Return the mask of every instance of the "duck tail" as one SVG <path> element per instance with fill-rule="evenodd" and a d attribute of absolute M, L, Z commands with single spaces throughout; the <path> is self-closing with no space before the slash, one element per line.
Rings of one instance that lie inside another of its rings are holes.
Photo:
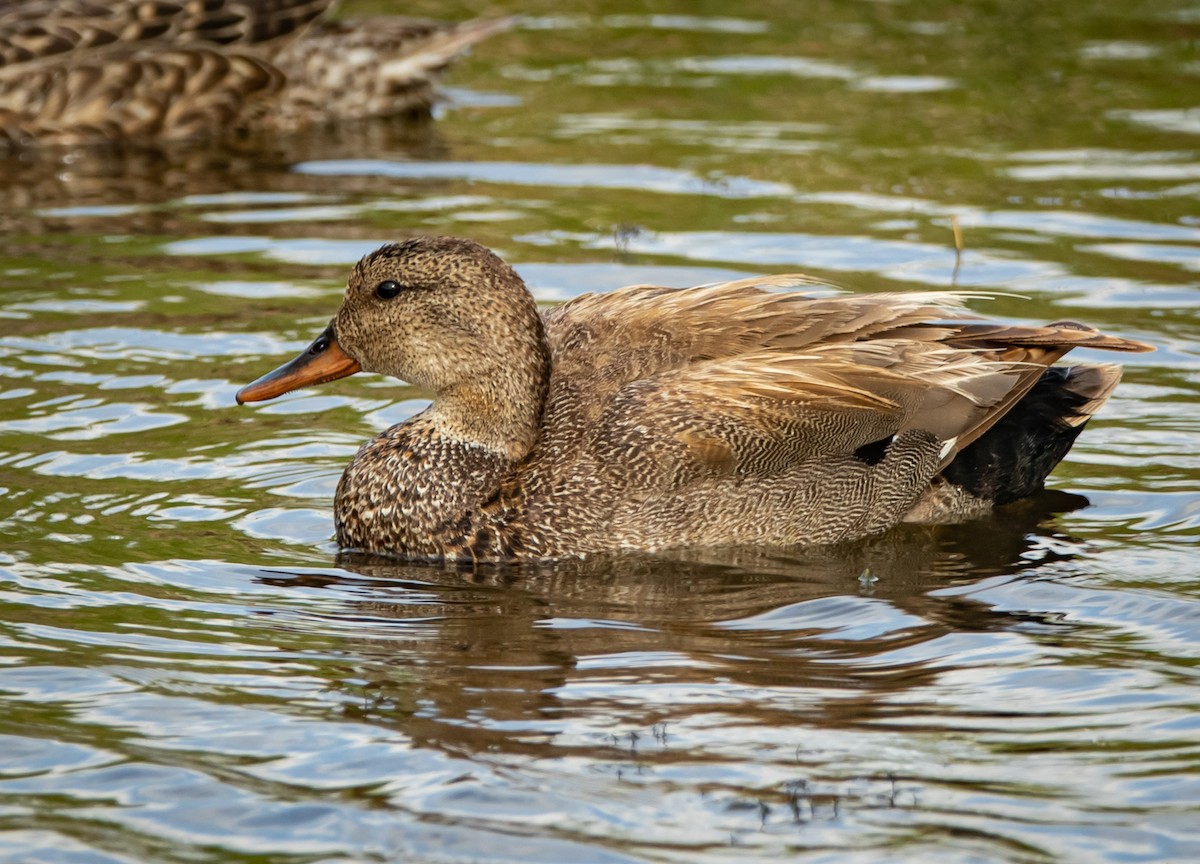
<path fill-rule="evenodd" d="M 508 29 L 514 25 L 515 19 L 510 17 L 497 19 L 475 19 L 439 32 L 432 33 L 422 44 L 412 46 L 412 50 L 384 60 L 380 67 L 380 77 L 394 87 L 407 87 L 416 82 L 426 81 L 442 72 L 461 54 L 475 44 L 497 33 Z"/>
<path fill-rule="evenodd" d="M 1066 455 L 1087 422 L 1108 398 L 1121 378 L 1121 367 L 1110 364 L 1049 367 L 1018 403 L 980 437 L 962 450 L 941 473 L 945 480 L 978 498 L 1001 505 L 1029 496 L 1041 490 L 1046 477 Z"/>

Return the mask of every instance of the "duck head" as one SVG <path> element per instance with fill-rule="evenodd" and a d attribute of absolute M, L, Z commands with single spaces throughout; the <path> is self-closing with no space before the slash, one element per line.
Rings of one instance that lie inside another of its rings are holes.
<path fill-rule="evenodd" d="M 536 305 L 520 277 L 493 252 L 471 241 L 457 238 L 419 238 L 384 246 L 360 260 L 349 278 L 343 301 L 330 326 L 298 357 L 237 391 L 238 404 L 270 399 L 299 388 L 334 380 L 362 371 L 380 373 L 406 381 L 435 395 L 435 408 L 453 425 L 465 421 L 464 413 L 486 421 L 532 399 L 540 412 L 549 362 L 544 333 Z"/>

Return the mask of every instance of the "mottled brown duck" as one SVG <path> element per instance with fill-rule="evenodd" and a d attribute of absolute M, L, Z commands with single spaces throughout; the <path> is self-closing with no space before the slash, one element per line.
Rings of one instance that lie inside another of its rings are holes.
<path fill-rule="evenodd" d="M 60 144 L 67 145 L 113 142 L 147 143 L 261 131 L 278 132 L 361 117 L 426 114 L 435 98 L 434 86 L 441 72 L 464 49 L 510 24 L 509 20 L 478 20 L 457 25 L 425 20 L 388 17 L 340 21 L 322 19 L 334 0 L 0 0 L 0 145 Z"/>
<path fill-rule="evenodd" d="M 541 315 L 521 278 L 494 253 L 470 241 L 453 238 L 420 238 L 386 246 L 363 258 L 350 275 L 343 303 L 328 328 L 296 359 L 239 390 L 238 402 L 259 401 L 365 370 L 402 379 L 434 395 L 429 408 L 364 444 L 343 474 L 335 499 L 336 540 L 342 547 L 414 558 L 476 561 L 560 558 L 623 550 L 652 551 L 694 546 L 823 544 L 860 538 L 906 522 L 966 519 L 1035 492 L 1121 378 L 1116 365 L 1049 366 L 1074 347 L 1144 352 L 1150 347 L 1072 322 L 1020 327 L 983 320 L 961 306 L 975 295 L 954 291 L 824 296 L 793 290 L 813 281 L 801 276 L 772 276 L 683 289 L 639 285 L 576 298 Z"/>

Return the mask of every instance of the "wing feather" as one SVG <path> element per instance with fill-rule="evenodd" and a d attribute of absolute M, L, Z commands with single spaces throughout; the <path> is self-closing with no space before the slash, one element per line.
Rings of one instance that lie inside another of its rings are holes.
<path fill-rule="evenodd" d="M 770 463 L 806 458 L 819 453 L 849 453 L 863 445 L 909 429 L 922 429 L 953 443 L 944 460 L 983 434 L 1035 384 L 1044 369 L 1075 346 L 1127 351 L 1149 350 L 1147 345 L 1106 335 L 1072 321 L 1031 328 L 986 321 L 966 308 L 965 303 L 995 295 L 970 291 L 912 292 L 859 295 L 802 293 L 791 289 L 826 285 L 804 274 L 783 274 L 680 289 L 638 284 L 605 294 L 585 294 L 545 314 L 554 367 L 544 426 L 559 452 L 592 446 L 605 439 L 652 448 L 656 440 L 672 442 L 663 458 L 666 473 L 684 476 L 719 464 L 732 472 L 763 458 L 768 447 L 780 448 Z"/>
<path fill-rule="evenodd" d="M 947 441 L 975 428 L 1025 378 L 1028 364 L 990 360 L 977 352 L 966 352 L 933 343 L 866 343 L 825 344 L 799 356 L 766 350 L 729 359 L 705 361 L 626 384 L 614 395 L 583 448 L 618 465 L 620 454 L 637 453 L 646 469 L 641 483 L 660 490 L 718 476 L 751 475 L 782 472 L 807 460 L 845 457 L 863 446 L 911 429 L 924 429 Z"/>

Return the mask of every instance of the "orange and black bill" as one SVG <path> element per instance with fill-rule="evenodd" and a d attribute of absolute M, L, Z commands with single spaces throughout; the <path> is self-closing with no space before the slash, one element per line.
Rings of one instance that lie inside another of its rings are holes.
<path fill-rule="evenodd" d="M 360 364 L 344 352 L 337 342 L 334 326 L 332 321 L 324 332 L 303 352 L 294 359 L 242 388 L 235 394 L 238 404 L 269 400 L 294 390 L 346 377 L 360 371 Z"/>

